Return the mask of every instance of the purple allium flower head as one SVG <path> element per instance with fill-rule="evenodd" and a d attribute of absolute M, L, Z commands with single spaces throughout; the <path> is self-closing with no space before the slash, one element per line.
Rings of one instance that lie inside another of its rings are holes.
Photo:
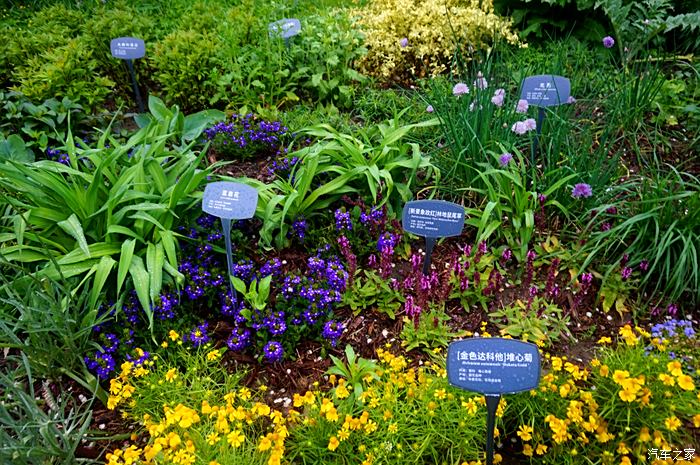
<path fill-rule="evenodd" d="M 503 105 L 504 101 L 505 94 L 505 90 L 501 88 L 499 88 L 494 92 L 494 96 L 491 99 L 491 101 L 495 106 L 500 107 Z"/>
<path fill-rule="evenodd" d="M 432 105 L 429 105 L 427 106 L 425 111 L 429 113 L 433 113 L 434 111 L 434 109 Z"/>
<path fill-rule="evenodd" d="M 453 95 L 458 96 L 464 95 L 469 93 L 470 92 L 469 87 L 465 84 L 460 82 L 456 84 L 453 88 Z"/>
<path fill-rule="evenodd" d="M 649 261 L 645 259 L 640 262 L 639 267 L 641 271 L 647 271 L 649 268 Z"/>
<path fill-rule="evenodd" d="M 574 198 L 580 198 L 584 197 L 587 198 L 592 196 L 592 189 L 590 185 L 585 183 L 578 183 L 573 187 L 571 196 Z"/>
<path fill-rule="evenodd" d="M 516 106 L 516 112 L 519 113 L 525 113 L 528 111 L 529 105 L 527 100 L 525 99 L 519 99 Z"/>
<path fill-rule="evenodd" d="M 274 341 L 270 341 L 263 347 L 263 354 L 265 358 L 268 362 L 277 362 L 281 361 L 284 355 L 284 351 L 282 345 L 278 342 Z"/>
<path fill-rule="evenodd" d="M 611 48 L 614 46 L 615 42 L 615 41 L 611 36 L 607 36 L 602 39 L 602 42 L 605 48 Z"/>
<path fill-rule="evenodd" d="M 407 47 L 409 43 L 407 38 L 405 37 L 403 38 L 401 38 L 399 42 L 400 46 L 403 48 Z"/>
<path fill-rule="evenodd" d="M 507 152 L 502 154 L 499 158 L 499 164 L 503 167 L 507 166 L 511 161 L 513 159 L 513 155 Z"/>
<path fill-rule="evenodd" d="M 483 75 L 481 71 L 480 70 L 477 74 L 477 78 L 476 79 L 473 83 L 474 87 L 478 89 L 483 90 L 488 88 L 488 83 L 486 79 Z"/>

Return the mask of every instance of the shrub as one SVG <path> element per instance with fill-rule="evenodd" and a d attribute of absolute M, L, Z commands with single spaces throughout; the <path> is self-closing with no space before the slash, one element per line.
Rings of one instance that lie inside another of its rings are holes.
<path fill-rule="evenodd" d="M 161 93 L 166 102 L 179 104 L 183 109 L 198 109 L 210 106 L 209 102 L 216 93 L 216 84 L 221 74 L 221 66 L 218 55 L 222 40 L 214 33 L 189 30 L 178 30 L 169 34 L 154 47 L 153 54 L 149 56 L 149 61 L 154 69 L 153 79 L 160 87 Z"/>
<path fill-rule="evenodd" d="M 67 97 L 72 100 L 93 109 L 103 105 L 115 83 L 100 73 L 97 60 L 93 56 L 93 49 L 86 39 L 76 38 L 70 40 L 64 45 L 45 51 L 39 55 L 29 58 L 24 66 L 18 68 L 15 74 L 15 78 L 18 84 L 15 88 L 27 96 L 30 100 L 41 101 L 54 97 L 59 98 Z"/>
<path fill-rule="evenodd" d="M 474 51 L 485 49 L 500 40 L 513 44 L 518 44 L 517 35 L 511 31 L 510 21 L 499 17 L 493 11 L 492 0 L 471 1 L 450 0 L 445 3 L 435 0 L 426 1 L 404 0 L 374 0 L 364 8 L 355 11 L 366 34 L 365 44 L 369 50 L 367 56 L 360 62 L 360 69 L 367 74 L 386 80 L 406 81 L 416 77 L 433 76 L 449 69 L 456 49 L 470 57 Z"/>

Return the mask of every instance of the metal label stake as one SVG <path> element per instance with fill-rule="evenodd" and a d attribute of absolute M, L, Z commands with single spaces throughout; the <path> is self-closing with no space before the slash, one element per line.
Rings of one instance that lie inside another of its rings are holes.
<path fill-rule="evenodd" d="M 134 68 L 133 60 L 141 58 L 145 55 L 145 42 L 141 39 L 130 37 L 121 37 L 110 40 L 110 50 L 113 57 L 120 59 L 125 60 L 132 80 L 132 85 L 140 114 L 144 112 L 144 105 L 142 100 L 136 75 Z"/>

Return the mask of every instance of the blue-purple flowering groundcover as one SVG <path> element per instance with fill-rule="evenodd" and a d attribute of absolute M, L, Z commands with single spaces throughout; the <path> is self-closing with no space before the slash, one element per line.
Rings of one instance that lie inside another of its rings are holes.
<path fill-rule="evenodd" d="M 216 153 L 228 159 L 245 159 L 254 156 L 280 155 L 285 151 L 282 147 L 288 133 L 288 128 L 277 121 L 268 121 L 258 118 L 252 114 L 240 115 L 235 113 L 226 121 L 218 123 L 204 131 L 204 139 L 211 142 Z"/>

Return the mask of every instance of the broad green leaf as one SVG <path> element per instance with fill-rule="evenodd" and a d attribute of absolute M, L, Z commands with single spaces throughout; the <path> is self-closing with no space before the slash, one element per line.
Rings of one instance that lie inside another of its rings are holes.
<path fill-rule="evenodd" d="M 147 250 L 147 267 L 149 275 L 149 289 L 151 301 L 155 302 L 162 288 L 162 274 L 165 258 L 163 247 L 162 243 L 157 243 L 155 246 L 149 242 Z"/>

